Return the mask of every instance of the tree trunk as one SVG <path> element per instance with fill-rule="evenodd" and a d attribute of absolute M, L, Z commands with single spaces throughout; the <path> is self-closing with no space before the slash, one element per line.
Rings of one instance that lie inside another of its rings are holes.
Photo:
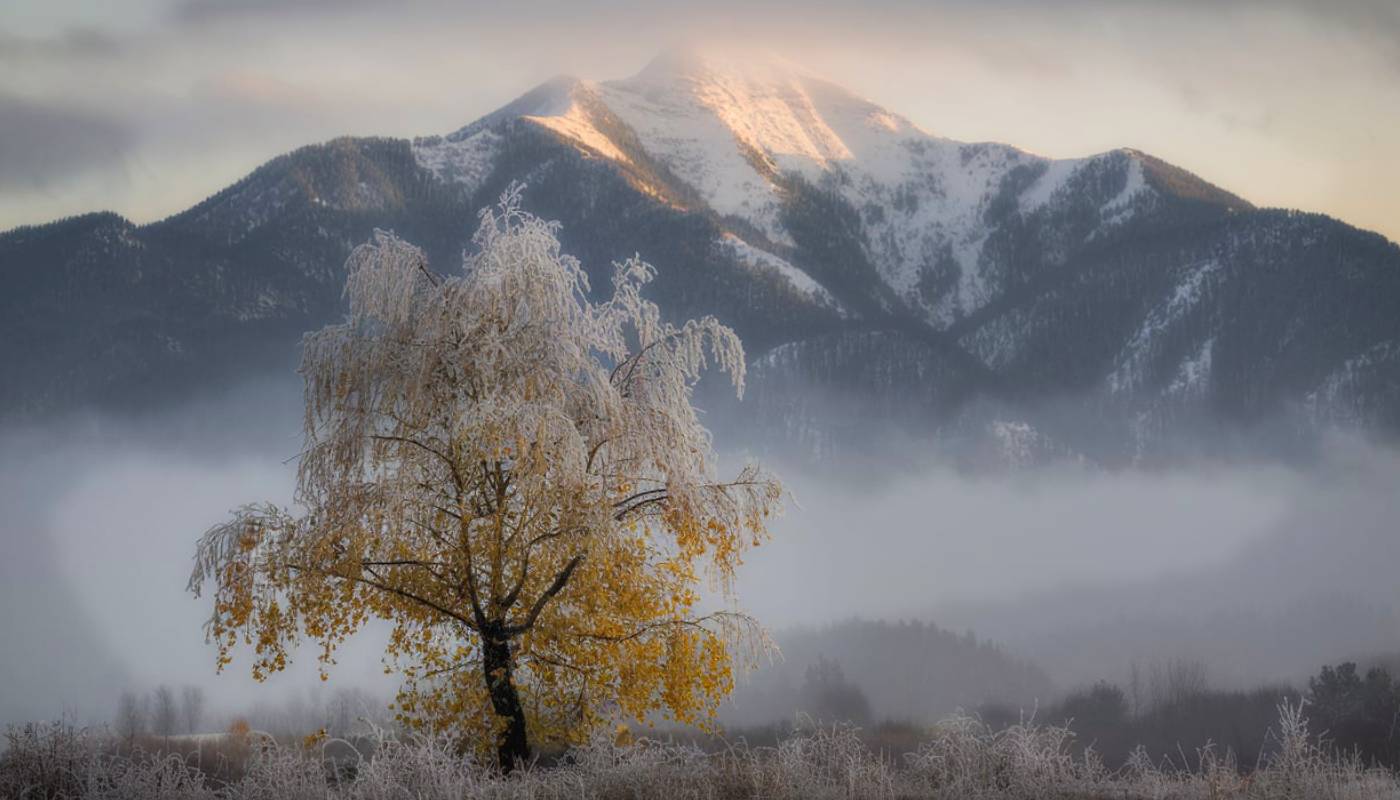
<path fill-rule="evenodd" d="M 527 737 L 525 716 L 518 692 L 513 680 L 513 656 L 509 639 L 503 636 L 487 634 L 483 636 L 483 670 L 495 715 L 506 721 L 506 728 L 500 735 L 497 744 L 498 763 L 503 773 L 508 774 L 517 767 L 529 763 L 531 756 Z"/>

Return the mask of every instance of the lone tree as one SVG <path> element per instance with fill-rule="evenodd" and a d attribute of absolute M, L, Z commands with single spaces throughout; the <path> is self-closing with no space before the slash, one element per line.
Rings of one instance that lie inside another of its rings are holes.
<path fill-rule="evenodd" d="M 268 504 L 247 506 L 204 534 L 197 547 L 190 591 L 212 582 L 214 609 L 206 629 L 223 668 L 240 639 L 256 648 L 252 674 L 259 679 L 286 666 L 290 649 L 304 637 L 318 642 L 323 680 L 338 645 L 374 617 L 393 626 L 384 660 L 405 678 L 395 706 L 404 723 L 458 736 L 464 748 L 493 745 L 502 770 L 530 759 L 530 740 L 574 741 L 615 714 L 642 720 L 661 712 L 679 722 L 705 724 L 732 686 L 732 669 L 760 653 L 763 631 L 733 606 L 732 578 L 744 552 L 767 537 L 766 519 L 784 503 L 780 483 L 753 465 L 728 481 L 718 481 L 711 439 L 691 402 L 693 385 L 711 361 L 742 391 L 745 363 L 735 332 L 710 317 L 673 326 L 639 293 L 655 271 L 636 257 L 615 265 L 611 299 L 593 305 L 579 261 L 561 252 L 556 227 L 521 210 L 517 186 L 484 212 L 461 275 L 431 272 L 422 251 L 382 231 L 348 259 L 348 318 L 304 339 L 305 425 L 297 479 L 297 514 Z M 699 614 L 701 581 L 708 577 L 725 610 Z"/>

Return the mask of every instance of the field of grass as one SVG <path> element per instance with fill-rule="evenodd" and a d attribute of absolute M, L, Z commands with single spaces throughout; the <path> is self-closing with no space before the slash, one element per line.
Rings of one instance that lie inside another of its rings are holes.
<path fill-rule="evenodd" d="M 566 798 L 695 800 L 867 798 L 871 800 L 1011 798 L 1205 800 L 1233 798 L 1306 800 L 1400 798 L 1400 782 L 1392 772 L 1366 768 L 1355 759 L 1335 756 L 1310 735 L 1299 707 L 1283 706 L 1275 733 L 1277 747 L 1261 764 L 1237 765 L 1228 753 L 1197 751 L 1192 769 L 1158 766 L 1139 753 L 1121 770 L 1108 771 L 1091 751 L 1073 756 L 1073 733 L 1065 728 L 1022 723 L 997 731 L 970 717 L 957 716 L 929 729 L 910 753 L 874 750 L 854 727 L 807 725 L 769 747 L 734 743 L 715 751 L 694 745 L 641 740 L 623 745 L 604 737 L 564 755 L 557 764 L 522 770 L 508 777 L 454 753 L 446 742 L 381 735 L 357 741 L 331 740 L 308 746 L 275 742 L 255 731 L 228 736 L 119 742 L 104 733 L 61 725 L 33 725 L 11 730 L 0 763 L 0 798 L 57 798 L 273 800 L 315 798 L 330 800 L 562 800 Z"/>

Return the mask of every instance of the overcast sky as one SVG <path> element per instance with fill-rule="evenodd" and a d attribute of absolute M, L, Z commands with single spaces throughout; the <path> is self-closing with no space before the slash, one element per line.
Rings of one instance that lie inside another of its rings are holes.
<path fill-rule="evenodd" d="M 184 209 L 289 148 L 345 134 L 411 136 L 453 130 L 559 72 L 602 80 L 632 74 L 661 48 L 717 41 L 776 52 L 911 119 L 931 132 L 963 140 L 1000 140 L 1049 156 L 1076 156 L 1128 145 L 1168 159 L 1257 203 L 1321 211 L 1400 240 L 1400 4 L 1390 0 L 1034 2 L 1030 0 L 824 0 L 778 3 L 617 0 L 595 3 L 542 0 L 484 4 L 423 0 L 396 3 L 353 0 L 8 0 L 0 12 L 0 229 L 96 209 L 113 209 L 141 223 Z"/>

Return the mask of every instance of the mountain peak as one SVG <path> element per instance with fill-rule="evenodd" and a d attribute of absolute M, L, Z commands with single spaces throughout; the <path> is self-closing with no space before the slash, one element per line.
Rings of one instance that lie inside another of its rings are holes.
<path fill-rule="evenodd" d="M 633 79 L 667 79 L 679 76 L 692 75 L 703 72 L 707 67 L 705 54 L 698 48 L 693 46 L 683 46 L 660 51 L 635 75 Z"/>
<path fill-rule="evenodd" d="M 685 46 L 659 52 L 639 73 L 626 80 L 635 82 L 660 83 L 676 81 L 703 82 L 740 80 L 752 84 L 780 84 L 803 78 L 812 78 L 811 74 L 799 65 L 769 51 L 731 50 Z"/>
<path fill-rule="evenodd" d="M 784 209 L 798 183 L 838 192 L 848 208 L 871 211 L 867 249 L 892 292 L 917 306 L 927 318 L 943 326 L 991 302 L 997 290 L 982 268 L 982 248 L 996 222 L 986 215 L 986 208 L 1011 208 L 1024 217 L 1092 189 L 1096 220 L 1104 231 L 1128 221 L 1155 193 L 1233 207 L 1246 205 L 1186 173 L 1130 150 L 1056 162 L 997 144 L 966 145 L 929 134 L 907 120 L 772 53 L 683 48 L 663 51 L 632 77 L 599 83 L 565 79 L 544 84 L 487 119 L 490 124 L 505 115 L 544 128 L 588 157 L 615 161 L 638 187 L 655 196 L 686 197 L 723 218 L 740 220 L 769 242 L 786 247 L 796 246 Z M 467 175 L 473 186 L 483 177 L 496 136 L 479 122 L 465 131 L 483 134 L 448 152 L 423 152 L 421 160 L 440 174 Z"/>
<path fill-rule="evenodd" d="M 660 125 L 668 129 L 659 137 L 670 141 L 721 138 L 720 147 L 733 151 L 736 142 L 749 159 L 756 155 L 780 169 L 823 169 L 833 163 L 851 160 L 866 132 L 905 134 L 918 130 L 912 124 L 845 89 L 818 78 L 794 63 L 772 53 L 716 51 L 685 48 L 661 53 L 634 77 L 601 84 L 606 101 L 623 119 L 645 128 Z"/>
<path fill-rule="evenodd" d="M 578 93 L 588 84 L 575 76 L 560 74 L 541 83 L 509 103 L 469 124 L 447 136 L 448 141 L 460 141 L 471 137 L 503 120 L 529 116 L 547 117 L 566 112 L 573 103 Z"/>

